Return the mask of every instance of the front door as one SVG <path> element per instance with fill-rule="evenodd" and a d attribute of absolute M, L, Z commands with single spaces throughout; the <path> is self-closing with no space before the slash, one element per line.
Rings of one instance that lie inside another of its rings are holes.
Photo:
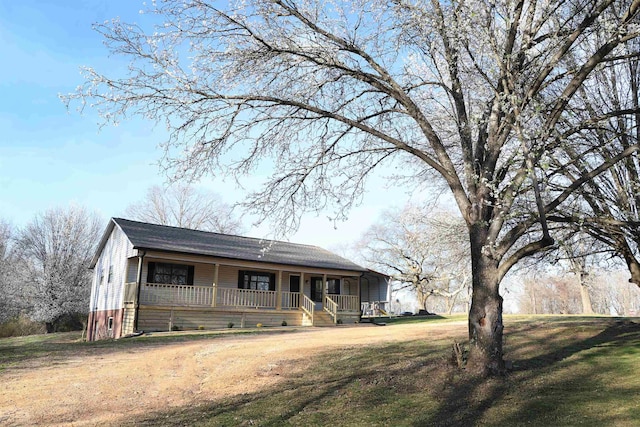
<path fill-rule="evenodd" d="M 295 293 L 299 293 L 300 291 L 300 276 L 290 276 L 290 292 Z"/>
<path fill-rule="evenodd" d="M 323 277 L 312 277 L 311 280 L 310 288 L 311 298 L 314 302 L 322 302 Z"/>

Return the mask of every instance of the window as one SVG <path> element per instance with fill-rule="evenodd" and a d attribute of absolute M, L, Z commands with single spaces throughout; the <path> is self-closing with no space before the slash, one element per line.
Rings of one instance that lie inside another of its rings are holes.
<path fill-rule="evenodd" d="M 114 317 L 109 317 L 107 323 L 107 328 L 109 331 L 113 330 Z"/>
<path fill-rule="evenodd" d="M 340 294 L 340 279 L 328 279 L 327 282 L 328 287 L 327 292 L 329 294 Z"/>
<path fill-rule="evenodd" d="M 113 274 L 113 265 L 110 265 L 109 267 L 108 274 L 108 278 L 107 282 L 110 283 L 112 282 Z"/>
<path fill-rule="evenodd" d="M 266 290 L 275 291 L 275 273 L 248 271 L 239 271 L 238 288 L 241 289 Z"/>
<path fill-rule="evenodd" d="M 104 283 L 104 268 L 100 268 L 99 273 L 99 285 L 103 285 Z"/>
<path fill-rule="evenodd" d="M 194 266 L 176 264 L 153 262 L 148 262 L 147 283 L 149 283 L 183 285 L 193 285 L 194 270 Z"/>

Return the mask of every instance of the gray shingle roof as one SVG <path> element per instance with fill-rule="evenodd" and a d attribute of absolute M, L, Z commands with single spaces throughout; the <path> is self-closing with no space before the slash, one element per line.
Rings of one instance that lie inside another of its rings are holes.
<path fill-rule="evenodd" d="M 364 268 L 321 247 L 286 242 L 260 239 L 237 236 L 145 223 L 119 218 L 112 219 L 123 231 L 136 249 L 143 249 L 175 252 L 189 254 L 206 255 L 231 259 L 309 267 L 366 272 Z"/>

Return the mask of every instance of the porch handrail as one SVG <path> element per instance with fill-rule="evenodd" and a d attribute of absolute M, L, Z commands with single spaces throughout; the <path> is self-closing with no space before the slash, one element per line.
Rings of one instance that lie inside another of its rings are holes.
<path fill-rule="evenodd" d="M 326 296 L 337 304 L 337 311 L 344 312 L 351 312 L 356 313 L 360 310 L 359 303 L 359 297 L 356 295 L 343 295 L 331 294 Z"/>
<path fill-rule="evenodd" d="M 325 298 L 324 310 L 328 312 L 332 317 L 333 318 L 333 322 L 336 323 L 337 321 L 338 304 L 335 301 L 334 302 L 328 294 Z"/>
<path fill-rule="evenodd" d="M 388 303 L 388 301 L 372 301 L 368 302 L 361 302 L 361 311 L 363 316 L 378 316 L 382 314 L 387 316 L 388 312 L 386 306 Z"/>
<path fill-rule="evenodd" d="M 310 298 L 303 294 L 302 295 L 302 303 L 300 307 L 311 319 L 311 323 L 313 324 L 314 317 L 315 303 L 315 302 L 310 299 Z"/>
<path fill-rule="evenodd" d="M 247 289 L 229 288 L 221 287 L 217 289 L 217 300 L 216 302 L 218 306 L 247 307 L 256 308 L 275 308 L 277 294 L 275 291 L 271 291 Z"/>
<path fill-rule="evenodd" d="M 179 285 L 169 284 L 143 283 L 140 295 L 140 303 L 148 305 L 194 306 L 210 306 L 214 289 L 210 286 Z"/>
<path fill-rule="evenodd" d="M 300 292 L 292 292 L 282 291 L 281 294 L 282 301 L 281 308 L 284 309 L 298 309 L 300 306 Z"/>

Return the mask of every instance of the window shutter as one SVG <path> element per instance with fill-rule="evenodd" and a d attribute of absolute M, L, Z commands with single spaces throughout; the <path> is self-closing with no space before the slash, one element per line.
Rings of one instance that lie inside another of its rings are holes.
<path fill-rule="evenodd" d="M 342 294 L 341 293 L 341 286 L 340 279 L 335 279 L 335 293 L 338 295 Z"/>
<path fill-rule="evenodd" d="M 146 282 L 149 283 L 154 283 L 155 267 L 156 262 L 149 262 L 148 265 L 147 278 Z"/>
<path fill-rule="evenodd" d="M 190 265 L 189 267 L 188 265 L 187 280 L 187 285 L 193 285 L 194 283 L 194 266 Z"/>

